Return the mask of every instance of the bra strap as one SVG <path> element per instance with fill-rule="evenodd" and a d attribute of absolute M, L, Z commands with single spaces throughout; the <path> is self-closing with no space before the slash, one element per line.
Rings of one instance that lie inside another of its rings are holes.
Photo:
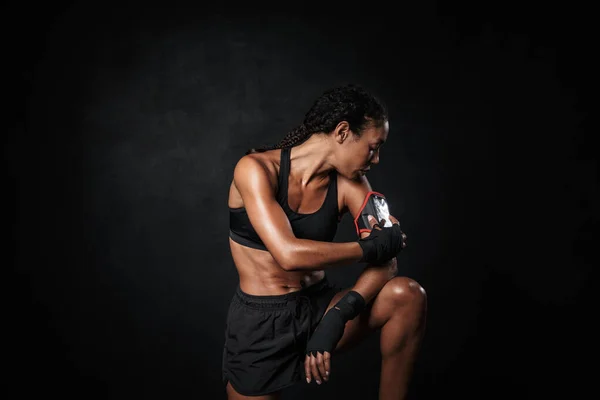
<path fill-rule="evenodd" d="M 287 202 L 288 186 L 288 181 L 290 162 L 290 149 L 288 148 L 281 149 L 280 166 L 279 174 L 278 179 L 278 189 L 277 198 L 279 203 L 283 206 Z"/>

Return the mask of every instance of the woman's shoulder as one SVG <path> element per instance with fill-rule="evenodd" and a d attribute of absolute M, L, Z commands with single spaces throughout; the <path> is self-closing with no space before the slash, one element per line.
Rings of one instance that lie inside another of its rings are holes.
<path fill-rule="evenodd" d="M 237 162 L 234 169 L 234 179 L 268 179 L 270 183 L 276 186 L 278 182 L 278 176 L 280 165 L 280 149 L 276 149 L 258 153 L 253 153 L 242 156 Z"/>
<path fill-rule="evenodd" d="M 343 205 L 342 214 L 348 211 L 352 212 L 357 203 L 361 203 L 369 192 L 372 191 L 372 187 L 366 176 L 361 176 L 355 179 L 350 179 L 340 174 L 337 174 L 337 179 L 338 191 L 341 196 Z"/>

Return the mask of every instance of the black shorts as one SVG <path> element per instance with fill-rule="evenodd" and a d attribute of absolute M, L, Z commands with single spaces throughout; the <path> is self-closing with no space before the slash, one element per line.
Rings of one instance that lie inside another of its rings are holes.
<path fill-rule="evenodd" d="M 266 395 L 305 380 L 304 365 L 305 351 L 308 340 L 316 328 L 334 295 L 344 289 L 329 282 L 326 277 L 319 282 L 301 290 L 283 295 L 260 296 L 245 294 L 238 286 L 231 301 L 226 320 L 225 339 L 222 364 L 222 378 L 225 385 L 229 381 L 238 393 L 249 396 Z"/>

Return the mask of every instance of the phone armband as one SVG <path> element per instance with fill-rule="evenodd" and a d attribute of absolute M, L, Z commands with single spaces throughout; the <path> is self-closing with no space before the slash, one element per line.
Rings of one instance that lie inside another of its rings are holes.
<path fill-rule="evenodd" d="M 388 203 L 384 195 L 378 192 L 370 191 L 367 194 L 359 211 L 354 220 L 355 225 L 358 237 L 361 238 L 361 233 L 365 232 L 370 233 L 371 229 L 368 219 L 368 215 L 372 215 L 378 222 L 382 219 L 386 219 L 385 227 L 391 227 L 392 223 L 389 217 L 390 216 Z"/>

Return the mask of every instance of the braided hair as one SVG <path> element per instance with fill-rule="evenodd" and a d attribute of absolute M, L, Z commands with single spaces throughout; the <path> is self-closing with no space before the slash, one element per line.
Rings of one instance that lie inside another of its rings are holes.
<path fill-rule="evenodd" d="M 376 126 L 380 126 L 388 120 L 387 108 L 383 102 L 360 86 L 352 83 L 326 90 L 316 101 L 305 115 L 303 123 L 292 130 L 281 140 L 276 145 L 250 149 L 245 154 L 260 152 L 276 149 L 293 147 L 302 143 L 315 133 L 328 133 L 334 130 L 338 123 L 342 121 L 348 121 L 351 131 L 359 136 L 369 122 L 373 122 Z"/>

